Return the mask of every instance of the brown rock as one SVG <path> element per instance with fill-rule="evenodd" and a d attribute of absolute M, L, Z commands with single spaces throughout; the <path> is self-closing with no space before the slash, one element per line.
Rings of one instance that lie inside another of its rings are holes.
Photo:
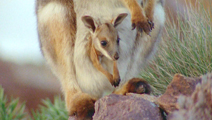
<path fill-rule="evenodd" d="M 77 117 L 75 116 L 69 116 L 68 120 L 77 120 Z"/>
<path fill-rule="evenodd" d="M 151 95 L 145 94 L 136 94 L 132 93 L 128 93 L 126 94 L 130 96 L 131 95 L 132 96 L 139 97 L 154 103 L 157 101 L 157 97 Z"/>
<path fill-rule="evenodd" d="M 130 95 L 125 96 L 121 95 L 112 94 L 103 98 L 102 98 L 95 103 L 95 113 L 93 117 L 94 120 L 107 120 L 118 119 L 123 120 L 121 119 L 138 120 L 146 119 L 151 120 L 162 120 L 162 117 L 159 108 L 153 103 L 147 100 L 146 100 L 139 96 L 133 95 L 132 94 Z"/>
<path fill-rule="evenodd" d="M 168 86 L 165 93 L 158 98 L 157 102 L 164 111 L 165 109 L 165 112 L 170 113 L 174 111 L 179 109 L 179 105 L 177 104 L 177 100 L 180 94 L 181 95 L 190 96 L 193 92 L 197 83 L 201 82 L 201 79 L 199 78 L 192 78 L 184 77 L 183 75 L 177 74 L 176 74 L 173 79 L 172 81 Z"/>
<path fill-rule="evenodd" d="M 212 74 L 208 75 L 209 76 L 204 76 L 197 78 L 185 77 L 179 74 L 176 74 L 173 79 L 171 83 L 169 84 L 165 93 L 159 97 L 144 94 L 140 95 L 140 94 L 127 93 L 127 96 L 112 94 L 103 98 L 99 100 L 95 103 L 95 113 L 93 117 L 94 120 L 99 120 L 105 119 L 103 120 L 120 119 L 132 119 L 134 120 L 141 119 L 158 120 L 156 119 L 162 120 L 164 116 L 161 115 L 161 112 L 158 107 L 153 103 L 159 104 L 160 107 L 169 114 L 167 119 L 174 120 L 185 120 L 189 119 L 196 120 L 208 120 L 212 119 Z"/>
<path fill-rule="evenodd" d="M 198 83 L 194 92 L 193 92 L 191 96 L 182 96 L 178 99 L 179 109 L 179 110 L 169 114 L 168 119 L 171 120 L 212 120 L 212 73 L 202 77 L 202 81 L 199 85 Z"/>

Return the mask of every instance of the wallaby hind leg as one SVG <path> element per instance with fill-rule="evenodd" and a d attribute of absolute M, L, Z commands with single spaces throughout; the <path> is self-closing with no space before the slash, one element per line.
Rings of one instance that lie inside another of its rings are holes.
<path fill-rule="evenodd" d="M 91 119 L 94 112 L 94 104 L 96 99 L 86 93 L 82 93 L 77 81 L 74 66 L 73 55 L 74 57 L 74 48 L 76 29 L 76 23 L 75 21 L 76 17 L 73 8 L 73 1 L 71 0 L 64 3 L 59 3 L 65 1 L 56 1 L 58 2 L 47 0 L 48 1 L 39 0 L 37 6 L 37 12 L 38 30 L 40 41 L 42 51 L 44 56 L 48 62 L 53 71 L 61 81 L 62 89 L 63 93 L 65 97 L 66 107 L 70 116 L 75 114 L 81 119 L 86 118 Z"/>
<path fill-rule="evenodd" d="M 113 93 L 122 95 L 126 95 L 126 93 L 130 93 L 145 94 L 150 94 L 151 90 L 150 86 L 145 80 L 138 78 L 133 78 L 126 83 L 120 88 L 115 90 Z"/>
<path fill-rule="evenodd" d="M 94 105 L 96 101 L 96 99 L 85 93 L 80 93 L 82 94 L 79 94 L 74 98 L 72 102 L 72 106 L 71 106 L 72 108 L 69 114 L 71 116 L 75 116 L 78 118 L 76 119 L 83 120 L 92 120 L 92 116 L 93 116 L 95 111 L 94 109 Z"/>

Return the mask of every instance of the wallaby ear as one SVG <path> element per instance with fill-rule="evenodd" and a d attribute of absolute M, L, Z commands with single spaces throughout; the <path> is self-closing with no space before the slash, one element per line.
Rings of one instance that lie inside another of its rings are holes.
<path fill-rule="evenodd" d="M 113 23 L 114 27 L 118 26 L 126 17 L 128 14 L 126 13 L 123 13 L 119 14 Z"/>
<path fill-rule="evenodd" d="M 90 29 L 94 32 L 96 28 L 95 25 L 93 18 L 90 16 L 84 16 L 81 18 L 85 26 Z"/>

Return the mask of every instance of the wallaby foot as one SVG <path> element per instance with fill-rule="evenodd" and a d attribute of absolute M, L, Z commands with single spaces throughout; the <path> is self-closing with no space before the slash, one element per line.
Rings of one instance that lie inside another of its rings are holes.
<path fill-rule="evenodd" d="M 140 32 L 144 31 L 147 35 L 148 33 L 148 36 L 154 27 L 154 23 L 143 15 L 140 10 L 139 12 L 138 10 L 138 12 L 134 14 L 133 13 L 131 18 L 132 26 L 133 31 L 136 27 L 138 30 L 138 31 L 142 31 Z"/>
<path fill-rule="evenodd" d="M 128 83 L 126 87 L 127 92 L 130 93 L 146 94 L 150 94 L 151 90 L 150 86 L 145 80 L 138 78 L 135 78 L 131 79 Z"/>
<path fill-rule="evenodd" d="M 145 94 L 150 94 L 151 90 L 150 86 L 145 80 L 138 78 L 132 78 L 132 79 L 128 81 L 128 82 L 124 84 L 122 88 L 119 89 L 114 91 L 115 95 L 116 94 L 126 95 L 126 93 L 130 93 Z"/>
<path fill-rule="evenodd" d="M 93 116 L 95 111 L 94 110 L 94 106 L 96 99 L 91 97 L 91 96 L 85 93 L 81 93 L 83 94 L 78 94 L 80 95 L 76 96 L 72 102 L 72 106 L 71 106 L 69 115 L 72 116 L 76 116 L 78 120 L 92 120 L 92 116 Z"/>
<path fill-rule="evenodd" d="M 149 19 L 148 17 L 148 22 L 151 28 L 151 30 L 154 29 L 154 24 L 153 19 Z"/>
<path fill-rule="evenodd" d="M 157 0 L 148 0 L 146 4 L 147 4 L 144 9 L 145 9 L 145 13 L 148 20 L 148 22 L 152 30 L 154 27 L 153 19 L 154 15 L 154 9 L 156 1 Z"/>
<path fill-rule="evenodd" d="M 153 12 L 146 12 L 146 15 L 148 23 L 150 26 L 151 30 L 154 29 L 153 15 Z M 151 31 L 150 30 L 150 32 L 151 32 Z"/>

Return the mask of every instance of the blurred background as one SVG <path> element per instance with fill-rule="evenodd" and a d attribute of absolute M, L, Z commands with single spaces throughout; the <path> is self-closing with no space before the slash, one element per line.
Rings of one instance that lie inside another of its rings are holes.
<path fill-rule="evenodd" d="M 1 0 L 0 3 L 0 84 L 4 89 L 6 94 L 9 98 L 13 95 L 13 98 L 19 97 L 21 101 L 25 101 L 27 110 L 36 109 L 41 102 L 41 100 L 48 97 L 53 101 L 53 96 L 57 95 L 61 95 L 60 88 L 60 84 L 56 77 L 51 73 L 50 69 L 46 66 L 45 61 L 42 56 L 39 46 L 38 37 L 36 29 L 35 1 L 36 0 Z M 195 7 L 196 0 L 167 0 L 165 5 L 167 14 L 176 14 L 178 10 L 180 14 L 184 12 L 183 8 L 187 5 L 184 4 L 187 2 L 192 2 L 192 5 Z M 203 0 L 204 6 L 207 10 L 211 5 L 211 0 Z"/>
<path fill-rule="evenodd" d="M 46 65 L 40 50 L 39 45 L 38 37 L 36 29 L 35 0 L 1 0 L 0 3 L 0 83 L 9 99 L 12 95 L 14 98 L 19 97 L 21 102 L 25 101 L 27 106 L 28 110 L 32 109 L 36 109 L 41 102 L 41 99 L 49 98 L 52 100 L 54 96 L 60 94 L 60 84 L 59 82 Z"/>

